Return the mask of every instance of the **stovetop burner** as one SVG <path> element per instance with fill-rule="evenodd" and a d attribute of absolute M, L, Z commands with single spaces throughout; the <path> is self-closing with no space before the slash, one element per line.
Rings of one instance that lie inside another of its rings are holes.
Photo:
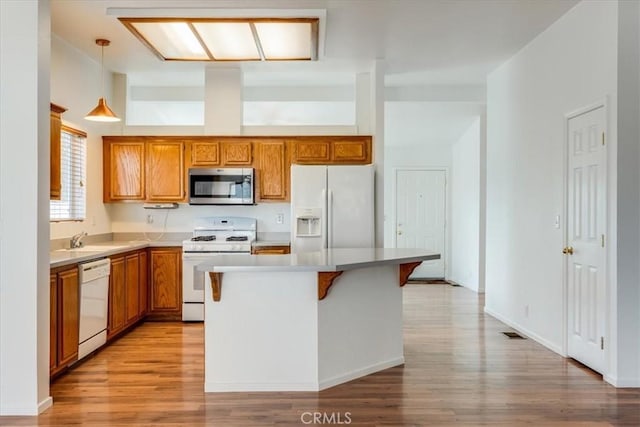
<path fill-rule="evenodd" d="M 226 241 L 247 241 L 248 239 L 248 237 L 246 236 L 230 236 L 226 238 Z"/>
<path fill-rule="evenodd" d="M 192 236 L 191 241 L 212 241 L 216 240 L 216 236 L 214 235 L 205 235 L 207 236 L 201 236 L 193 237 Z"/>

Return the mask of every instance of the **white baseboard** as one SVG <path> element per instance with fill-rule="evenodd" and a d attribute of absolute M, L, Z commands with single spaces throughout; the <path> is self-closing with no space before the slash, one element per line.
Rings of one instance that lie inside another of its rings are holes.
<path fill-rule="evenodd" d="M 353 380 L 385 369 L 404 364 L 405 361 L 403 356 L 386 361 L 378 363 L 356 370 L 348 372 L 347 373 L 320 380 L 319 385 L 319 390 L 323 390 L 327 388 Z"/>
<path fill-rule="evenodd" d="M 484 312 L 489 315 L 493 317 L 512 328 L 516 330 L 520 333 L 544 346 L 550 350 L 566 358 L 566 356 L 563 352 L 561 347 L 549 341 L 544 338 L 513 321 L 490 309 L 485 306 L 484 308 Z"/>
<path fill-rule="evenodd" d="M 603 378 L 606 382 L 612 385 L 617 388 L 640 388 L 640 378 L 619 378 L 612 376 L 608 375 L 604 375 Z"/>
<path fill-rule="evenodd" d="M 396 358 L 342 374 L 322 380 L 318 383 L 309 382 L 295 383 L 230 383 L 206 382 L 204 388 L 204 392 L 243 392 L 256 391 L 260 392 L 277 391 L 318 391 L 362 377 L 385 369 L 404 364 L 405 361 L 403 356 Z"/>
<path fill-rule="evenodd" d="M 53 400 L 52 396 L 49 396 L 39 403 L 38 408 L 38 412 L 39 414 L 44 412 L 45 411 L 53 405 Z"/>
<path fill-rule="evenodd" d="M 206 382 L 204 386 L 204 392 L 250 392 L 255 391 L 259 392 L 282 391 L 318 391 L 319 387 L 317 383 L 309 382 L 311 383 L 232 383 Z"/>
<path fill-rule="evenodd" d="M 53 404 L 53 400 L 51 396 L 49 396 L 43 400 L 36 405 L 18 406 L 0 406 L 0 416 L 36 416 L 48 409 Z"/>

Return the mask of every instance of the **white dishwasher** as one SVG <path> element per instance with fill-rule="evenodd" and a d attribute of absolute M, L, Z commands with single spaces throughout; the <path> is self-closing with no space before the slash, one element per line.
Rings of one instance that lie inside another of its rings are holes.
<path fill-rule="evenodd" d="M 79 347 L 78 354 L 78 360 L 84 357 L 106 343 L 107 330 L 108 297 L 110 266 L 110 260 L 108 258 L 82 264 L 79 265 L 80 291 Z"/>

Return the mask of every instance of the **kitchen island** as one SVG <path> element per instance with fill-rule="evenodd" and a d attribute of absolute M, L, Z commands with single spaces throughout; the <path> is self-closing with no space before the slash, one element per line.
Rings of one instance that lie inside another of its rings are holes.
<path fill-rule="evenodd" d="M 411 273 L 422 261 L 440 258 L 440 254 L 421 249 L 329 249 L 317 252 L 282 255 L 243 256 L 223 255 L 198 265 L 198 270 L 207 272 L 205 288 L 205 392 L 240 391 L 318 391 L 375 372 L 404 363 L 402 327 L 402 288 Z"/>

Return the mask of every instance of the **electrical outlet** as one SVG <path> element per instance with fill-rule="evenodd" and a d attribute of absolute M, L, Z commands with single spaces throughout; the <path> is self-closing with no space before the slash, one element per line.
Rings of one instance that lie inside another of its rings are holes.
<path fill-rule="evenodd" d="M 276 223 L 279 224 L 283 224 L 284 222 L 284 214 L 282 213 L 278 213 L 276 216 Z"/>
<path fill-rule="evenodd" d="M 153 215 L 149 214 L 148 214 L 146 218 L 147 225 L 148 224 L 152 224 L 154 221 Z"/>

